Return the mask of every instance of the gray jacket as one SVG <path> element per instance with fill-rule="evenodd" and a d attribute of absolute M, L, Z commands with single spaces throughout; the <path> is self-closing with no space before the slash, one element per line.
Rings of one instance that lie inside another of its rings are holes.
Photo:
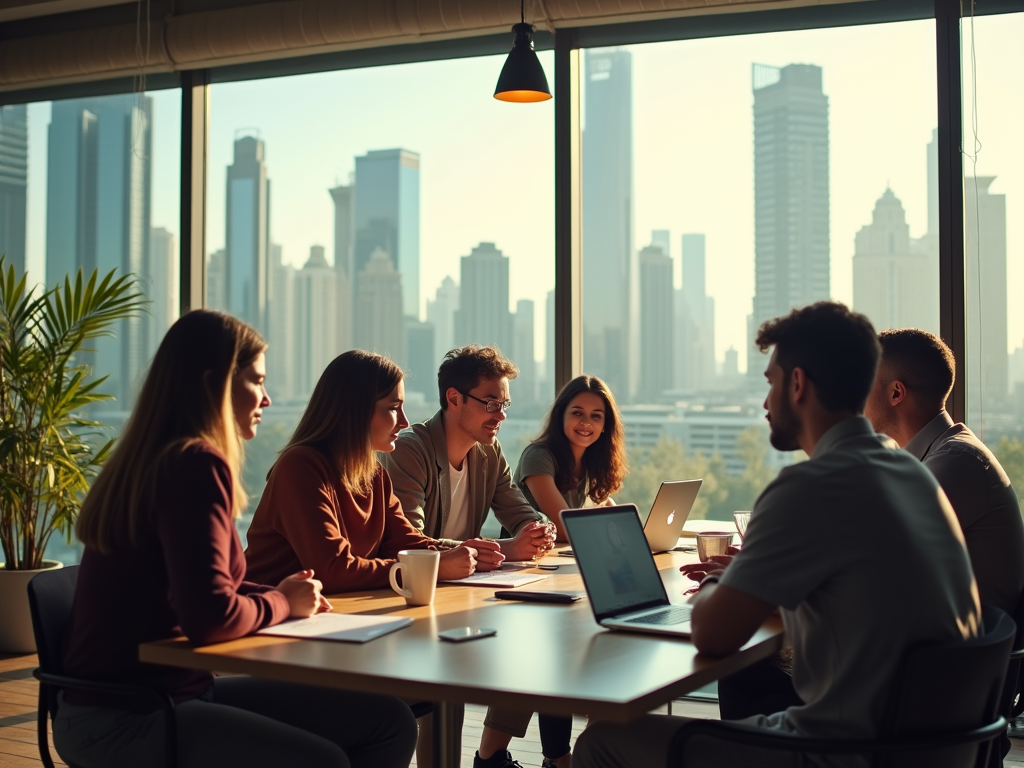
<path fill-rule="evenodd" d="M 441 410 L 425 422 L 413 425 L 399 435 L 394 452 L 378 454 L 391 479 L 394 491 L 401 503 L 403 511 L 412 524 L 426 535 L 439 540 L 446 547 L 458 546 L 461 542 L 439 538 L 450 515 L 451 495 L 449 483 L 449 465 L 443 419 Z M 467 454 L 468 470 L 469 516 L 475 536 L 479 536 L 489 508 L 493 510 L 498 521 L 514 535 L 526 524 L 541 519 L 512 481 L 510 469 L 496 440 L 493 445 L 476 444 Z"/>

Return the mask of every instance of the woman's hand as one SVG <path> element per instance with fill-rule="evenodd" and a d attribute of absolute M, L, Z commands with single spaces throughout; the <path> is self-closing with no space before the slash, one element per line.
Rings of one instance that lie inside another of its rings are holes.
<path fill-rule="evenodd" d="M 313 569 L 305 569 L 283 580 L 275 589 L 287 597 L 290 607 L 290 618 L 307 618 L 315 614 L 332 610 L 331 604 L 321 595 L 322 583 L 312 578 L 314 574 Z"/>
<path fill-rule="evenodd" d="M 460 546 L 440 553 L 438 576 L 438 581 L 451 580 L 464 578 L 475 572 L 477 565 L 478 550 L 473 547 L 464 544 Z"/>

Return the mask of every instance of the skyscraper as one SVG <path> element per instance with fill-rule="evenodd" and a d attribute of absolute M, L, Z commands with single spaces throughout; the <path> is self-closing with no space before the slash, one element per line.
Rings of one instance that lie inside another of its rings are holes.
<path fill-rule="evenodd" d="M 459 308 L 455 316 L 455 344 L 459 346 L 472 343 L 498 346 L 508 357 L 512 355 L 512 319 L 509 309 L 509 260 L 492 242 L 483 242 L 473 248 L 470 255 L 461 257 L 460 299 Z"/>
<path fill-rule="evenodd" d="M 226 209 L 226 308 L 228 312 L 261 330 L 265 330 L 269 269 L 269 202 L 270 188 L 265 161 L 265 144 L 257 136 L 243 136 L 235 140 L 233 164 L 227 168 Z"/>
<path fill-rule="evenodd" d="M 334 269 L 336 274 L 337 326 L 337 339 L 339 352 L 352 347 L 352 314 L 354 277 L 352 259 L 354 220 L 354 203 L 355 189 L 353 185 L 335 187 L 329 190 L 335 207 L 334 228 Z"/>
<path fill-rule="evenodd" d="M 406 349 L 405 382 L 406 392 L 421 392 L 428 403 L 434 401 L 437 391 L 437 370 L 440 360 L 434 357 L 435 341 L 435 325 L 430 322 L 422 322 L 408 316 L 405 317 Z"/>
<path fill-rule="evenodd" d="M 390 256 L 382 249 L 376 249 L 357 277 L 353 320 L 353 341 L 355 347 L 384 354 L 400 365 L 405 366 L 405 321 L 402 312 L 402 299 L 403 287 L 400 274 L 394 269 Z"/>
<path fill-rule="evenodd" d="M 433 300 L 428 299 L 426 303 L 426 320 L 434 325 L 434 356 L 435 364 L 439 365 L 444 356 L 455 344 L 454 324 L 455 314 L 459 307 L 459 300 L 460 294 L 459 287 L 451 277 L 446 275 L 441 284 L 437 289 Z"/>
<path fill-rule="evenodd" d="M 705 234 L 683 234 L 681 241 L 681 255 L 682 288 L 676 293 L 675 310 L 675 326 L 678 332 L 676 340 L 677 357 L 675 362 L 676 386 L 690 392 L 707 391 L 715 385 L 715 338 L 714 299 L 706 295 L 705 263 Z"/>
<path fill-rule="evenodd" d="M 6 254 L 6 264 L 13 265 L 18 272 L 26 270 L 27 175 L 28 165 L 28 134 L 27 107 L 23 104 L 0 107 L 0 254 Z"/>
<path fill-rule="evenodd" d="M 967 374 L 968 416 L 975 421 L 1004 404 L 1008 389 L 1006 198 L 1005 194 L 994 194 L 988 191 L 996 176 L 967 177 L 965 184 L 966 238 L 965 249 L 967 309 Z"/>
<path fill-rule="evenodd" d="M 909 228 L 901 202 L 888 187 L 876 203 L 871 224 L 865 226 L 856 234 L 853 262 L 853 308 L 869 317 L 876 329 L 901 328 L 919 328 L 936 334 L 939 330 L 939 266 L 932 254 L 921 248 L 916 248 L 909 235 Z"/>
<path fill-rule="evenodd" d="M 547 292 L 545 304 L 545 353 L 543 382 L 541 396 L 542 401 L 549 396 L 554 396 L 556 392 L 555 361 L 555 310 L 554 289 Z"/>
<path fill-rule="evenodd" d="M 534 348 L 534 301 L 521 298 L 516 305 L 516 311 L 513 317 L 513 336 L 511 353 L 513 361 L 519 369 L 519 375 L 516 380 L 514 388 L 515 397 L 527 404 L 534 404 L 537 399 L 537 371 Z"/>
<path fill-rule="evenodd" d="M 152 136 L 152 98 L 136 95 L 53 101 L 48 136 L 46 254 L 46 284 L 51 287 L 81 269 L 87 275 L 97 268 L 102 275 L 115 268 L 121 276 L 129 273 L 145 277 L 149 269 Z M 104 409 L 123 410 L 131 406 L 129 401 L 137 375 L 143 369 L 148 339 L 144 319 L 138 317 L 117 322 L 111 336 L 96 340 L 95 351 L 84 359 L 98 375 L 108 375 L 103 390 L 115 396 L 117 402 L 104 405 Z"/>
<path fill-rule="evenodd" d="M 142 318 L 147 327 L 147 338 L 146 347 L 143 357 L 146 361 L 152 359 L 167 330 L 179 316 L 179 263 L 176 237 L 164 227 L 155 227 L 151 229 L 150 260 L 149 268 L 145 276 L 145 293 L 151 302 L 149 315 Z"/>
<path fill-rule="evenodd" d="M 752 326 L 754 330 L 765 320 L 787 313 L 794 307 L 830 298 L 829 116 L 828 98 L 822 91 L 822 68 L 813 65 L 793 64 L 780 68 L 754 63 L 752 72 L 754 105 L 755 245 L 755 290 Z M 756 366 L 749 369 L 760 376 Z"/>
<path fill-rule="evenodd" d="M 419 319 L 419 172 L 420 158 L 418 153 L 403 149 L 373 150 L 355 160 L 355 211 L 354 216 L 355 238 L 353 270 L 358 277 L 376 249 L 381 249 L 391 258 L 396 271 L 401 274 L 403 298 L 403 314 Z"/>
<path fill-rule="evenodd" d="M 639 254 L 640 284 L 640 330 L 641 348 L 640 363 L 641 373 L 639 381 L 638 396 L 646 402 L 655 402 L 665 390 L 673 388 L 674 360 L 673 298 L 672 262 L 659 246 L 651 245 L 642 249 Z"/>
<path fill-rule="evenodd" d="M 270 277 L 268 287 L 267 314 L 268 318 L 267 337 L 270 347 L 266 361 L 268 387 L 272 397 L 282 402 L 309 395 L 311 391 L 298 390 L 298 367 L 297 356 L 299 340 L 296 329 L 300 319 L 296 301 L 296 269 L 283 261 L 283 250 L 281 245 L 272 243 L 270 249 Z M 208 293 L 214 282 L 208 276 Z"/>
<path fill-rule="evenodd" d="M 297 318 L 293 343 L 295 347 L 296 395 L 305 398 L 310 394 L 323 371 L 339 352 L 337 345 L 337 325 L 335 316 L 336 298 L 336 284 L 334 272 L 326 260 L 324 246 L 315 245 L 310 248 L 310 255 L 305 265 L 295 276 L 295 306 Z"/>
<path fill-rule="evenodd" d="M 586 370 L 604 379 L 622 402 L 628 402 L 635 391 L 639 346 L 639 302 L 638 263 L 634 245 L 634 206 L 632 142 L 632 57 L 629 51 L 614 49 L 589 49 L 585 55 L 585 109 L 582 139 L 583 209 L 582 232 L 583 258 L 583 362 Z"/>
<path fill-rule="evenodd" d="M 212 309 L 227 311 L 226 264 L 226 253 L 224 249 L 219 249 L 209 254 L 207 264 L 206 306 Z"/>

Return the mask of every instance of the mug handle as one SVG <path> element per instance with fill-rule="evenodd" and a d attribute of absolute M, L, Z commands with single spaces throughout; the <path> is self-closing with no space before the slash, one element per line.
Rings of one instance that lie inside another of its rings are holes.
<path fill-rule="evenodd" d="M 403 567 L 403 563 L 397 562 L 390 567 L 389 578 L 390 584 L 394 591 L 404 598 L 412 598 L 412 591 L 404 589 L 398 586 L 396 579 L 397 572 Z"/>

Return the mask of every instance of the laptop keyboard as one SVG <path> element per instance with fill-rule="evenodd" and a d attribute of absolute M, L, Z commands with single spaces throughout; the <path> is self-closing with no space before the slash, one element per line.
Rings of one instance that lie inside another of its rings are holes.
<path fill-rule="evenodd" d="M 644 615 L 626 620 L 626 623 L 637 623 L 661 625 L 669 625 L 682 623 L 690 619 L 691 611 L 691 606 L 674 606 L 658 612 Z"/>

